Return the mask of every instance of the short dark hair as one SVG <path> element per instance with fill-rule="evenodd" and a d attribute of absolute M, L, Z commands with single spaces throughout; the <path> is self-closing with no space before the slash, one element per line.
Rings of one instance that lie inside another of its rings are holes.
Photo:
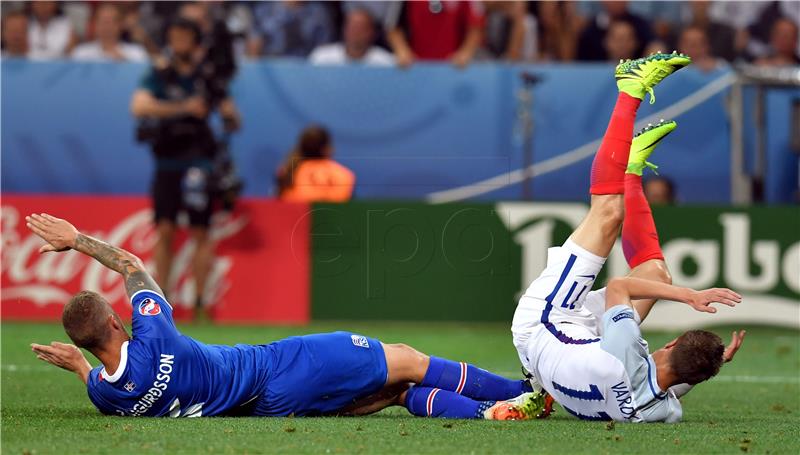
<path fill-rule="evenodd" d="M 62 324 L 69 338 L 79 347 L 90 350 L 104 343 L 110 335 L 106 322 L 109 315 L 116 315 L 104 298 L 95 292 L 89 291 L 81 291 L 71 298 L 64 308 L 62 315 Z"/>
<path fill-rule="evenodd" d="M 202 31 L 200 27 L 197 23 L 192 20 L 185 18 L 181 17 L 177 17 L 170 22 L 166 30 L 168 31 L 173 28 L 185 30 L 191 32 L 193 35 L 195 44 L 198 44 L 202 42 Z"/>
<path fill-rule="evenodd" d="M 720 337 L 713 333 L 701 330 L 692 330 L 683 334 L 677 339 L 670 356 L 670 365 L 677 378 L 679 383 L 686 383 L 693 385 L 707 380 L 714 376 L 718 373 L 723 362 L 723 356 L 725 347 Z"/>

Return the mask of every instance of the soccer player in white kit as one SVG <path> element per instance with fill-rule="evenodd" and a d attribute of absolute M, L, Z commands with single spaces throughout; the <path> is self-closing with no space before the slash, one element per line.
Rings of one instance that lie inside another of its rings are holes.
<path fill-rule="evenodd" d="M 696 330 L 687 332 L 650 355 L 647 343 L 641 336 L 639 325 L 657 299 L 667 299 L 686 303 L 699 311 L 714 313 L 713 302 L 734 306 L 742 297 L 726 288 L 696 291 L 671 285 L 671 278 L 664 262 L 650 209 L 642 191 L 641 174 L 644 167 L 655 167 L 645 161 L 661 139 L 675 128 L 675 122 L 663 122 L 647 128 L 632 139 L 636 111 L 647 92 L 654 101 L 652 88 L 668 75 L 691 62 L 685 54 L 656 54 L 637 60 L 622 62 L 617 66 L 615 75 L 620 93 L 606 133 L 591 167 L 591 210 L 563 246 L 549 249 L 546 269 L 529 287 L 519 302 L 512 324 L 513 341 L 523 365 L 532 375 L 534 380 L 569 413 L 583 420 L 611 420 L 631 422 L 678 422 L 683 414 L 678 398 L 694 385 L 715 375 L 723 362 L 731 360 L 741 343 L 744 332 L 734 334 L 732 344 L 726 350 L 717 334 Z M 621 225 L 624 252 L 632 271 L 628 277 L 612 279 L 604 290 L 590 291 L 619 233 Z"/>

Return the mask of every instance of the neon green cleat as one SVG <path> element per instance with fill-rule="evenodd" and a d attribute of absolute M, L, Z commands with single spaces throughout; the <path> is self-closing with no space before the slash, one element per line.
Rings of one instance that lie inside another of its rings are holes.
<path fill-rule="evenodd" d="M 653 88 L 665 78 L 676 71 L 690 64 L 692 59 L 688 56 L 673 50 L 673 54 L 657 53 L 639 59 L 622 61 L 617 65 L 615 73 L 618 89 L 633 97 L 643 100 L 646 93 L 650 93 L 650 104 L 655 103 L 655 98 Z"/>
<path fill-rule="evenodd" d="M 489 420 L 529 420 L 545 418 L 552 414 L 553 400 L 547 392 L 542 391 L 540 392 L 531 392 L 525 393 L 511 400 L 503 401 L 498 402 L 484 412 L 484 417 Z"/>
<path fill-rule="evenodd" d="M 650 124 L 637 133 L 632 140 L 626 173 L 641 176 L 643 171 L 646 167 L 656 172 L 657 166 L 647 161 L 648 158 L 663 138 L 673 131 L 678 126 L 674 120 L 666 121 L 662 119 L 660 122 L 654 125 Z"/>

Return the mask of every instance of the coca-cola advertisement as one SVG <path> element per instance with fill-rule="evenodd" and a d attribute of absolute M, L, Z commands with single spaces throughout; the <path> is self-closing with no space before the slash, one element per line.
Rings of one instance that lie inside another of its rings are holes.
<path fill-rule="evenodd" d="M 32 213 L 46 213 L 68 220 L 83 232 L 138 255 L 152 272 L 152 250 L 156 239 L 149 199 L 142 197 L 107 196 L 41 196 L 3 195 L 1 218 L 2 253 L 1 318 L 5 320 L 60 320 L 63 305 L 79 290 L 91 290 L 101 293 L 124 318 L 130 316 L 130 307 L 120 275 L 106 268 L 91 258 L 74 251 L 38 254 L 43 241 L 27 229 L 24 217 Z M 204 294 L 214 321 L 237 323 L 303 323 L 309 320 L 309 221 L 307 205 L 266 200 L 247 199 L 240 202 L 234 212 L 215 215 L 210 232 L 215 242 L 216 255 L 211 275 Z M 194 251 L 193 242 L 185 234 L 177 238 L 170 282 L 165 290 L 178 318 L 191 316 L 194 292 L 190 261 Z"/>

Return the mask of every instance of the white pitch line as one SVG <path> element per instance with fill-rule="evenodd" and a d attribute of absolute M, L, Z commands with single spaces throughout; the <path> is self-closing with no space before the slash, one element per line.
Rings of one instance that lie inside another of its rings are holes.
<path fill-rule="evenodd" d="M 426 198 L 429 202 L 436 203 L 456 202 L 487 193 L 521 182 L 528 176 L 535 177 L 560 169 L 580 161 L 593 155 L 601 143 L 602 137 L 588 143 L 556 156 L 531 165 L 526 168 L 521 168 L 470 184 L 429 194 Z M 732 85 L 736 78 L 735 73 L 731 72 L 718 78 L 677 102 L 637 122 L 635 127 L 636 131 L 649 123 L 654 123 L 662 119 L 669 119 L 674 118 L 692 109 Z"/>

